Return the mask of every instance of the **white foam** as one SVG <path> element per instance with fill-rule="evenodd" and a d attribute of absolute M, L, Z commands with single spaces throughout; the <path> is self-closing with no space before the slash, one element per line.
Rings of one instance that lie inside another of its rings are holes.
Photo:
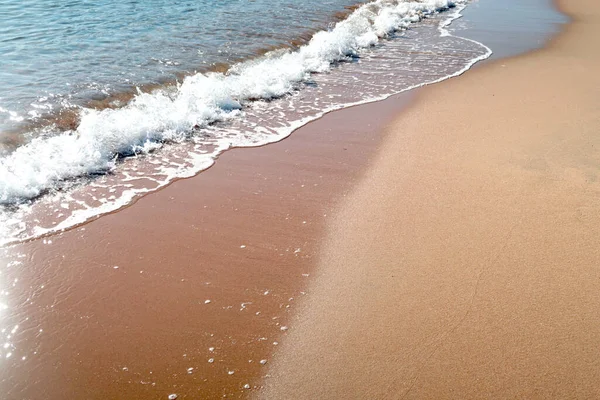
<path fill-rule="evenodd" d="M 282 96 L 293 90 L 296 84 L 309 78 L 310 73 L 328 71 L 333 63 L 356 53 L 358 49 L 370 46 L 394 29 L 406 27 L 424 16 L 454 5 L 450 0 L 426 0 L 422 2 L 392 2 L 380 0 L 360 8 L 330 31 L 319 31 L 307 45 L 294 52 L 282 54 L 273 53 L 265 58 L 238 64 L 228 73 L 199 74 L 186 78 L 175 93 L 140 93 L 126 106 L 118 110 L 109 109 L 98 111 L 90 109 L 83 110 L 80 124 L 76 131 L 55 136 L 38 138 L 0 160 L 0 203 L 9 203 L 38 196 L 58 181 L 93 173 L 108 171 L 115 167 L 115 155 L 152 151 L 156 143 L 181 140 L 194 126 L 201 127 L 236 116 L 241 108 L 241 103 L 253 99 L 269 99 Z"/>

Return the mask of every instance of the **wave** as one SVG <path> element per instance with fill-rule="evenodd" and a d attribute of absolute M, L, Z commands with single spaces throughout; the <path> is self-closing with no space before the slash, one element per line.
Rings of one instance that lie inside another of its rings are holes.
<path fill-rule="evenodd" d="M 182 140 L 192 132 L 215 122 L 238 117 L 245 103 L 258 99 L 271 99 L 283 96 L 298 88 L 298 84 L 310 79 L 311 74 L 326 72 L 336 63 L 358 55 L 359 50 L 373 45 L 394 30 L 403 29 L 429 15 L 455 6 L 456 1 L 442 0 L 428 0 L 420 2 L 399 2 L 380 0 L 361 7 L 330 31 L 318 32 L 307 45 L 294 52 L 272 53 L 263 58 L 235 65 L 226 73 L 197 74 L 184 79 L 175 92 L 160 91 L 153 93 L 140 93 L 126 106 L 117 110 L 108 109 L 100 111 L 89 109 L 82 110 L 80 123 L 76 130 L 56 135 L 37 138 L 0 160 L 0 204 L 13 204 L 37 197 L 61 181 L 91 174 L 105 173 L 115 168 L 115 162 L 119 157 L 151 151 L 155 144 Z"/>
<path fill-rule="evenodd" d="M 129 156 L 149 153 L 161 148 L 166 143 L 186 143 L 191 141 L 211 146 L 211 151 L 202 150 L 193 156 L 193 167 L 161 170 L 161 180 L 155 180 L 153 191 L 179 177 L 190 176 L 210 166 L 220 153 L 231 147 L 260 145 L 280 140 L 302 125 L 334 109 L 384 98 L 394 93 L 385 93 L 322 108 L 313 115 L 288 121 L 279 128 L 270 129 L 275 135 L 260 136 L 265 127 L 253 126 L 254 137 L 250 139 L 235 130 L 235 125 L 248 123 L 252 107 L 262 104 L 268 108 L 273 100 L 303 92 L 317 75 L 327 74 L 340 63 L 351 62 L 359 58 L 362 51 L 377 44 L 383 39 L 418 22 L 451 8 L 458 11 L 438 26 L 442 36 L 448 36 L 447 25 L 458 16 L 468 0 L 424 0 L 418 1 L 378 0 L 362 6 L 329 30 L 316 33 L 308 43 L 297 50 L 276 50 L 256 59 L 236 64 L 224 73 L 200 73 L 187 77 L 173 89 L 157 90 L 151 93 L 139 93 L 123 108 L 102 110 L 82 109 L 79 126 L 74 130 L 38 137 L 0 159 L 0 204 L 19 210 L 3 218 L 19 228 L 4 232 L 5 236 L 15 238 L 15 232 L 24 230 L 22 216 L 26 214 L 23 207 L 42 195 L 64 187 L 79 178 L 116 171 L 120 160 Z M 128 187 L 117 200 L 73 211 L 70 216 L 52 227 L 31 229 L 29 235 L 20 235 L 21 239 L 66 229 L 101 214 L 115 210 L 132 201 L 135 197 L 148 191 Z M 482 44 L 464 38 L 485 50 L 448 74 L 407 87 L 403 90 L 443 80 L 466 71 L 476 62 L 489 56 L 492 52 Z M 202 132 L 222 132 L 204 137 Z"/>

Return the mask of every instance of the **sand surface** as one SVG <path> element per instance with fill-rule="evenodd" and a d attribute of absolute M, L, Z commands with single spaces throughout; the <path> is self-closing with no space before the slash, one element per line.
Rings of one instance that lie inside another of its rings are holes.
<path fill-rule="evenodd" d="M 382 147 L 363 180 L 347 198 L 328 225 L 327 237 L 313 282 L 292 319 L 288 336 L 271 366 L 261 397 L 272 399 L 600 398 L 600 133 L 600 6 L 595 0 L 564 0 L 558 4 L 574 20 L 547 48 L 525 56 L 500 61 L 420 92 L 417 102 L 390 125 Z"/>

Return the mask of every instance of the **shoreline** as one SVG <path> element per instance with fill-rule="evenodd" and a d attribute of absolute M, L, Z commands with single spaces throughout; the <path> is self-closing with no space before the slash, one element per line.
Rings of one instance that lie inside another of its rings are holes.
<path fill-rule="evenodd" d="M 382 101 L 336 111 L 306 125 L 285 140 L 265 147 L 234 149 L 223 154 L 216 165 L 194 178 L 179 180 L 125 208 L 67 232 L 42 238 L 10 249 L 24 254 L 20 270 L 5 271 L 4 280 L 18 279 L 22 294 L 10 300 L 24 304 L 33 297 L 32 305 L 19 308 L 15 324 L 27 316 L 28 320 L 19 327 L 25 336 L 16 335 L 14 354 L 33 359 L 37 350 L 41 363 L 31 361 L 15 366 L 0 379 L 3 387 L 9 387 L 15 398 L 24 393 L 42 393 L 40 386 L 26 387 L 20 378 L 33 371 L 49 398 L 69 396 L 95 398 L 164 398 L 171 393 L 194 397 L 194 389 L 204 396 L 246 396 L 245 383 L 258 390 L 266 371 L 271 369 L 272 356 L 287 340 L 287 326 L 292 332 L 298 299 L 303 299 L 315 279 L 317 257 L 321 250 L 321 240 L 336 206 L 369 171 L 368 165 L 378 157 L 384 125 L 402 110 L 413 108 L 414 90 Z M 156 208 L 168 209 L 168 214 L 156 217 Z M 95 360 L 95 366 L 83 367 L 86 358 Z M 93 384 L 82 384 L 89 377 L 95 377 Z M 30 334 L 40 326 L 46 333 Z M 110 349 L 95 348 L 109 342 Z M 62 337 L 48 341 L 45 335 Z M 256 363 L 267 359 L 266 366 Z M 365 140 L 365 131 L 373 134 Z"/>
<path fill-rule="evenodd" d="M 600 29 L 600 6 L 588 0 L 558 2 L 561 10 L 571 17 L 570 23 L 541 50 L 487 64 L 460 77 L 420 91 L 415 102 L 388 127 L 384 143 L 364 178 L 347 197 L 330 223 L 326 243 L 309 293 L 295 316 L 294 326 L 271 368 L 261 398 L 373 398 L 594 398 L 600 394 L 600 366 L 593 351 L 600 345 L 600 323 L 596 310 L 600 307 L 599 238 L 598 138 L 593 131 L 600 119 L 594 95 L 599 80 L 592 74 L 600 64 L 599 56 L 590 54 L 585 43 L 598 37 Z"/>
<path fill-rule="evenodd" d="M 443 81 L 462 74 L 478 62 L 489 57 L 491 51 L 487 46 L 477 41 L 448 33 L 447 26 L 460 17 L 465 5 L 461 4 L 438 14 L 430 15 L 441 23 L 435 25 L 436 38 L 445 38 L 474 45 L 475 49 L 462 49 L 469 57 L 462 58 L 454 65 L 450 51 L 447 61 L 454 66 L 447 71 L 433 74 L 424 73 L 419 79 L 398 80 L 399 84 L 381 92 L 365 92 L 365 99 L 350 96 L 338 104 L 334 101 L 322 105 L 318 111 L 310 110 L 307 117 L 301 109 L 292 121 L 276 128 L 277 118 L 265 126 L 270 133 L 263 135 L 257 133 L 254 141 L 241 138 L 243 133 L 249 135 L 248 128 L 241 123 L 239 135 L 230 140 L 217 135 L 212 139 L 208 128 L 208 139 L 200 143 L 182 144 L 180 150 L 176 147 L 165 153 L 160 149 L 154 154 L 135 162 L 136 155 L 124 157 L 112 174 L 103 174 L 91 184 L 74 187 L 67 196 L 46 196 L 22 210 L 18 207 L 15 215 L 0 215 L 8 227 L 1 243 L 7 245 L 50 235 L 79 226 L 108 213 L 117 211 L 138 198 L 166 186 L 175 180 L 196 175 L 212 165 L 224 151 L 242 147 L 247 148 L 271 144 L 285 139 L 297 129 L 331 112 L 359 105 L 380 101 L 401 93 Z M 44 189 L 44 186 L 54 182 L 54 176 L 71 178 L 70 172 L 61 169 L 54 171 L 55 166 L 44 159 L 41 177 L 37 182 L 25 173 L 10 176 L 13 184 L 5 187 L 7 198 Z M 7 160 L 8 169 L 14 163 L 23 163 L 25 172 L 31 170 L 26 150 L 20 156 Z M 87 153 L 86 142 L 76 140 L 72 144 L 78 153 Z M 104 155 L 96 164 L 110 170 L 112 164 Z M 107 153 L 110 141 L 106 142 L 97 138 L 101 151 Z M 82 158 L 76 171 L 86 168 L 88 161 Z M 18 219 L 30 222 L 24 227 L 15 224 Z M 88 124 L 85 136 L 93 135 Z M 29 152 L 40 146 L 39 142 L 30 142 L 36 145 Z M 367 87 L 377 85 L 367 80 Z M 22 178 L 26 183 L 22 185 L 17 177 Z M 115 135 L 108 129 L 107 136 Z M 136 183 L 132 186 L 128 185 L 132 180 Z M 64 210 L 63 201 L 69 210 Z M 184 156 L 177 153 L 182 149 Z M 295 100 L 289 99 L 291 106 Z M 94 186 L 99 190 L 93 189 L 88 186 Z M 127 112 L 124 107 L 120 112 Z M 423 22 L 430 18 L 424 17 Z M 76 181 L 80 178 L 74 175 Z"/>

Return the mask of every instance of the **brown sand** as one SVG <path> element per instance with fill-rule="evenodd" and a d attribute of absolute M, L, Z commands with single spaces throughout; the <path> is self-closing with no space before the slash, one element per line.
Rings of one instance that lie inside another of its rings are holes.
<path fill-rule="evenodd" d="M 416 103 L 390 126 L 384 144 L 364 179 L 348 197 L 328 227 L 328 238 L 308 295 L 302 301 L 261 395 L 269 399 L 516 398 L 600 398 L 600 75 L 600 3 L 594 0 L 563 0 L 559 5 L 575 20 L 546 49 L 514 59 L 504 60 L 422 91 Z"/>

